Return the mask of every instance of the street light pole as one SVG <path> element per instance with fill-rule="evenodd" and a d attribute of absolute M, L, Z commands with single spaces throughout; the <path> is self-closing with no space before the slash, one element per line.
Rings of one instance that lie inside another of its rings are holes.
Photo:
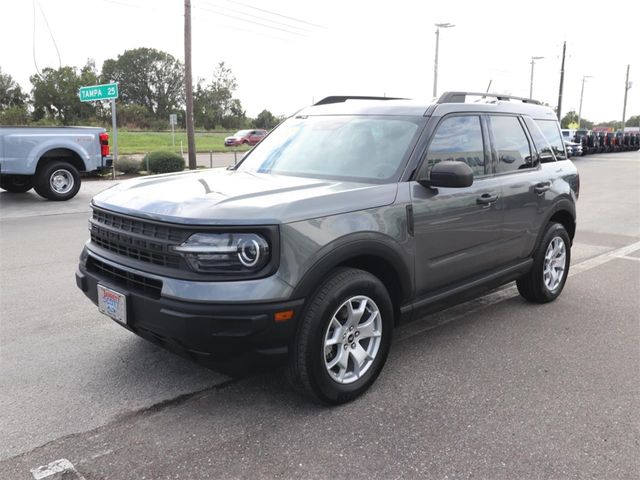
<path fill-rule="evenodd" d="M 541 56 L 532 56 L 531 59 L 531 72 L 530 85 L 530 89 L 529 98 L 533 98 L 533 87 L 534 73 L 534 69 L 535 61 L 541 59 L 545 58 Z"/>
<path fill-rule="evenodd" d="M 578 129 L 580 128 L 581 124 L 581 114 L 583 101 L 583 97 L 585 81 L 587 78 L 591 78 L 591 76 L 586 75 L 588 76 L 583 76 L 582 83 L 581 91 L 579 108 L 578 117 Z"/>
<path fill-rule="evenodd" d="M 622 132 L 624 135 L 625 127 L 626 107 L 627 103 L 627 99 L 628 91 L 631 87 L 629 80 L 629 73 L 630 65 L 627 65 L 625 84 L 624 102 L 623 106 L 622 123 Z"/>
<path fill-rule="evenodd" d="M 436 41 L 434 63 L 434 71 L 433 94 L 434 99 L 437 95 L 438 66 L 439 42 L 439 32 L 440 28 L 450 28 L 456 26 L 450 23 L 440 23 L 434 25 L 437 27 L 435 33 L 436 37 Z"/>

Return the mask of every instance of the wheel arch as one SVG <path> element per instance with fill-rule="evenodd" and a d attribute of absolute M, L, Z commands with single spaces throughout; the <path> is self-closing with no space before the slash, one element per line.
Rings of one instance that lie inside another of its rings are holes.
<path fill-rule="evenodd" d="M 401 311 L 400 307 L 410 299 L 413 286 L 411 274 L 409 267 L 399 245 L 392 245 L 390 240 L 386 242 L 372 239 L 357 240 L 353 240 L 337 246 L 329 246 L 327 253 L 321 256 L 306 273 L 293 291 L 292 298 L 305 298 L 311 296 L 330 272 L 339 267 L 350 267 L 366 271 L 377 277 L 386 287 L 391 297 L 394 308 L 395 324 L 399 322 Z"/>
<path fill-rule="evenodd" d="M 572 244 L 576 231 L 576 214 L 575 203 L 567 198 L 563 198 L 556 203 L 550 210 L 547 215 L 538 234 L 534 251 L 538 248 L 544 234 L 546 225 L 547 225 L 551 222 L 556 222 L 562 224 L 567 231 Z"/>
<path fill-rule="evenodd" d="M 37 162 L 36 170 L 38 170 L 47 163 L 54 161 L 64 161 L 74 166 L 79 171 L 86 171 L 86 166 L 80 154 L 75 150 L 65 147 L 59 147 L 47 150 L 41 154 Z"/>

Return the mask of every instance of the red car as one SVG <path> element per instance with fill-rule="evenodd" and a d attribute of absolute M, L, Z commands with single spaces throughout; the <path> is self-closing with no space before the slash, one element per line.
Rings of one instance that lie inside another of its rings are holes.
<path fill-rule="evenodd" d="M 267 131 L 262 129 L 255 129 L 253 130 L 241 130 L 237 132 L 232 136 L 226 137 L 224 142 L 225 146 L 251 145 L 251 146 L 255 145 L 267 135 Z"/>

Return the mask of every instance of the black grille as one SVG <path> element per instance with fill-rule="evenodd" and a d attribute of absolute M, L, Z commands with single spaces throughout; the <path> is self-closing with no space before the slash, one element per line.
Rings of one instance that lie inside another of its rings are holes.
<path fill-rule="evenodd" d="M 90 256 L 87 260 L 87 270 L 97 274 L 102 278 L 111 281 L 114 285 L 122 287 L 129 291 L 137 292 L 149 297 L 156 298 L 160 298 L 162 287 L 162 282 L 115 267 L 96 259 Z"/>
<path fill-rule="evenodd" d="M 170 246 L 182 243 L 190 235 L 187 231 L 168 226 L 161 225 L 120 215 L 108 213 L 100 210 L 94 210 L 90 225 L 91 242 L 102 248 L 123 256 L 154 265 L 176 269 L 184 268 L 184 264 L 180 256 L 170 251 Z"/>
<path fill-rule="evenodd" d="M 159 240 L 165 240 L 175 242 L 180 242 L 184 240 L 185 234 L 183 230 L 157 224 L 120 215 L 108 213 L 103 211 L 94 209 L 92 218 L 95 222 L 114 229 Z"/>

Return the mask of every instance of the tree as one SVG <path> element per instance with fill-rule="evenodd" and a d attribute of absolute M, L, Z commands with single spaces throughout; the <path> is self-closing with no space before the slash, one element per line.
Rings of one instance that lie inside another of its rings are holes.
<path fill-rule="evenodd" d="M 102 82 L 114 81 L 119 83 L 120 101 L 126 105 L 140 105 L 144 107 L 158 119 L 165 119 L 184 103 L 184 91 L 183 87 L 184 73 L 184 64 L 168 53 L 150 48 L 139 48 L 131 50 L 127 50 L 115 59 L 108 59 L 103 63 L 102 72 Z"/>
<path fill-rule="evenodd" d="M 4 74 L 0 67 L 0 124 L 7 125 L 22 125 L 28 122 L 27 100 L 28 96 L 23 92 L 19 84 L 8 74 Z"/>
<path fill-rule="evenodd" d="M 99 106 L 86 102 L 80 102 L 78 91 L 81 86 L 97 84 L 97 75 L 93 61 L 89 60 L 85 66 L 78 72 L 75 67 L 65 66 L 58 69 L 48 68 L 43 69 L 41 75 L 34 75 L 30 77 L 32 85 L 33 118 L 37 120 L 48 118 L 66 125 L 84 122 L 97 116 Z"/>
<path fill-rule="evenodd" d="M 257 128 L 260 128 L 269 130 L 276 126 L 279 122 L 279 119 L 275 116 L 269 111 L 265 109 L 261 112 L 258 115 L 253 121 L 253 125 Z"/>
<path fill-rule="evenodd" d="M 578 116 L 575 110 L 571 110 L 564 115 L 561 120 L 561 128 L 571 128 L 570 125 L 574 124 L 578 124 Z M 582 128 L 589 129 L 593 128 L 594 124 L 590 121 L 584 118 L 580 118 L 580 127 Z"/>
<path fill-rule="evenodd" d="M 10 108 L 21 107 L 26 107 L 27 96 L 22 90 L 19 84 L 14 81 L 11 75 L 3 73 L 0 67 L 0 111 Z"/>
<path fill-rule="evenodd" d="M 637 126 L 640 127 L 640 115 L 636 115 L 629 117 L 625 122 L 625 126 L 629 127 L 633 126 Z"/>
<path fill-rule="evenodd" d="M 239 100 L 234 98 L 233 95 L 238 86 L 237 81 L 230 68 L 226 66 L 224 62 L 220 62 L 214 70 L 212 81 L 209 85 L 205 85 L 202 79 L 198 84 L 194 92 L 194 116 L 197 125 L 212 130 L 217 124 L 227 128 L 237 128 L 244 123 L 246 116 Z"/>

